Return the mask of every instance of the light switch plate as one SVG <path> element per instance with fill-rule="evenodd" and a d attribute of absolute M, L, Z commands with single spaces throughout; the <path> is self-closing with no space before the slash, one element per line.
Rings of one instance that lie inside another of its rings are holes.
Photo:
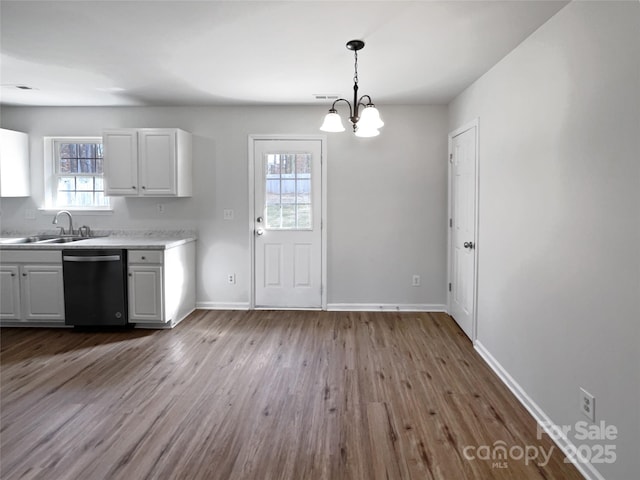
<path fill-rule="evenodd" d="M 223 219 L 226 220 L 233 220 L 234 218 L 234 210 L 232 209 L 224 209 L 223 212 Z"/>

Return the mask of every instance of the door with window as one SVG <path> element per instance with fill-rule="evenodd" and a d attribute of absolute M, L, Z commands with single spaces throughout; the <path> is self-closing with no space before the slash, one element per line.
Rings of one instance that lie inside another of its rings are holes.
<path fill-rule="evenodd" d="M 253 139 L 254 199 L 254 303 L 256 308 L 322 308 L 322 303 L 322 143 L 321 139 L 305 140 Z"/>

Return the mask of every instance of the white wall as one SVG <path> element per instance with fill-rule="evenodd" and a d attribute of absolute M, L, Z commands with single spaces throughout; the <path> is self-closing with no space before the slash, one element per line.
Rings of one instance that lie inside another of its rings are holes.
<path fill-rule="evenodd" d="M 575 2 L 568 5 L 450 104 L 450 131 L 478 116 L 480 121 L 480 199 L 478 325 L 478 341 L 556 424 L 572 426 L 582 418 L 578 412 L 578 389 L 582 386 L 596 396 L 596 418 L 619 428 L 616 444 L 617 462 L 595 465 L 607 479 L 635 479 L 640 471 L 640 248 L 640 38 L 640 3 Z M 574 439 L 576 446 L 586 442 Z"/>
<path fill-rule="evenodd" d="M 43 199 L 43 136 L 100 135 L 103 128 L 130 127 L 179 127 L 194 133 L 194 197 L 182 199 L 113 199 L 114 215 L 78 217 L 77 224 L 88 224 L 95 229 L 198 229 L 198 301 L 202 305 L 248 304 L 250 287 L 247 142 L 249 134 L 319 134 L 318 128 L 326 111 L 325 107 L 163 107 L 83 108 L 2 107 L 2 127 L 29 132 L 31 141 L 32 199 L 2 199 L 2 230 L 35 231 L 52 228 L 50 213 L 37 212 L 37 220 L 25 220 L 26 211 L 41 206 Z M 328 303 L 442 305 L 446 302 L 446 157 L 447 107 L 379 106 L 386 124 L 378 138 L 359 139 L 348 133 L 328 134 Z M 222 221 L 222 211 L 227 207 L 235 210 L 235 221 Z M 411 277 L 414 273 L 422 276 L 422 287 L 411 287 Z M 226 273 L 237 274 L 237 285 L 226 284 Z M 156 204 L 160 201 L 166 205 L 166 214 L 158 214 Z"/>

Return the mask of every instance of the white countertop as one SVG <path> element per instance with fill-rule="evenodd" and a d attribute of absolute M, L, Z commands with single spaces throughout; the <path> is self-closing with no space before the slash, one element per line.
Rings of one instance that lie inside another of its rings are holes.
<path fill-rule="evenodd" d="M 0 249 L 5 250 L 51 250 L 84 249 L 131 249 L 162 250 L 169 249 L 187 243 L 192 242 L 196 240 L 195 236 L 155 236 L 151 235 L 131 236 L 119 236 L 115 235 L 111 236 L 92 238 L 65 243 L 38 243 L 0 244 Z"/>

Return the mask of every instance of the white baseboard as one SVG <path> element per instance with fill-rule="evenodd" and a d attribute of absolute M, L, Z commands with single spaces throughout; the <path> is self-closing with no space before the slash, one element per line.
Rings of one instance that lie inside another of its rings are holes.
<path fill-rule="evenodd" d="M 408 312 L 446 312 L 446 305 L 442 304 L 376 304 L 354 303 L 331 303 L 327 305 L 327 311 L 382 311 L 387 312 L 391 311 Z"/>
<path fill-rule="evenodd" d="M 373 304 L 351 303 L 333 303 L 327 305 L 327 311 L 383 311 L 387 312 L 391 311 L 408 312 L 447 312 L 447 306 L 443 304 Z M 251 305 L 247 302 L 196 302 L 196 308 L 206 310 L 249 310 Z"/>
<path fill-rule="evenodd" d="M 249 310 L 250 307 L 248 302 L 196 302 L 196 309 L 211 310 Z"/>
<path fill-rule="evenodd" d="M 527 410 L 547 433 L 565 455 L 585 478 L 589 480 L 606 480 L 595 468 L 591 463 L 587 463 L 577 462 L 575 457 L 576 447 L 570 439 L 563 434 L 560 437 L 561 427 L 557 426 L 548 416 L 533 400 L 526 392 L 482 344 L 480 341 L 476 340 L 474 344 L 475 349 L 483 359 L 498 376 Z"/>

